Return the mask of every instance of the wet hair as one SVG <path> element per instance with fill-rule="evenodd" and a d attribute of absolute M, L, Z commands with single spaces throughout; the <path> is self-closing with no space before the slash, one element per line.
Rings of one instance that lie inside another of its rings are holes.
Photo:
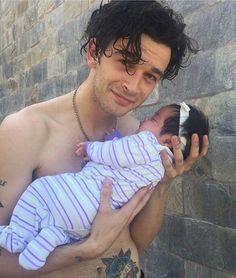
<path fill-rule="evenodd" d="M 181 136 L 185 137 L 187 141 L 186 147 L 185 148 L 183 152 L 183 155 L 184 159 L 189 155 L 191 146 L 191 138 L 194 133 L 198 134 L 199 140 L 199 151 L 203 150 L 202 149 L 203 143 L 203 136 L 205 135 L 209 135 L 209 122 L 208 118 L 204 115 L 204 113 L 195 107 L 190 105 L 187 105 L 190 107 L 189 116 L 187 120 L 182 124 L 183 132 L 182 130 Z M 180 105 L 176 104 L 172 104 L 164 107 L 169 108 L 173 111 L 172 112 L 171 116 L 167 118 L 164 122 L 164 124 L 160 133 L 160 135 L 169 134 L 171 134 L 179 136 L 179 131 L 180 109 Z"/>
<path fill-rule="evenodd" d="M 174 12 L 168 5 L 161 2 L 147 0 L 143 1 L 122 0 L 118 1 L 113 0 L 106 4 L 100 4 L 100 7 L 93 12 L 83 36 L 85 42 L 81 48 L 81 54 L 84 50 L 86 53 L 88 44 L 92 41 L 95 45 L 95 54 L 98 58 L 103 54 L 108 57 L 113 54 L 106 52 L 108 45 L 113 41 L 113 47 L 121 53 L 124 58 L 125 64 L 137 64 L 143 61 L 141 58 L 142 54 L 141 47 L 141 35 L 146 34 L 157 43 L 161 43 L 171 48 L 171 56 L 170 61 L 162 77 L 162 80 L 166 79 L 171 80 L 178 74 L 179 69 L 187 66 L 188 59 L 191 53 L 196 53 L 199 49 L 196 41 L 187 36 L 184 32 L 185 26 L 184 21 L 182 16 Z M 118 39 L 123 39 L 122 49 L 116 49 L 116 43 Z M 128 71 L 126 66 L 127 73 Z"/>

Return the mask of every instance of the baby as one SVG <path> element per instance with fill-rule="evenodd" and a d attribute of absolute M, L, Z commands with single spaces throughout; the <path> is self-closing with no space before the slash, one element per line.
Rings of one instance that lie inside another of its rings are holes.
<path fill-rule="evenodd" d="M 57 246 L 85 238 L 89 234 L 91 225 L 99 207 L 100 192 L 103 180 L 107 178 L 111 180 L 113 188 L 112 199 L 112 208 L 121 208 L 139 189 L 150 184 L 157 185 L 164 175 L 164 169 L 160 156 L 160 151 L 165 149 L 173 161 L 171 138 L 174 134 L 179 136 L 184 157 L 189 154 L 191 137 L 193 133 L 198 133 L 201 151 L 203 134 L 209 135 L 209 122 L 202 112 L 191 106 L 181 103 L 180 105 L 174 104 L 163 107 L 154 114 L 151 118 L 147 118 L 141 122 L 136 134 L 119 138 L 120 134 L 116 132 L 116 136 L 113 140 L 102 142 L 87 142 L 80 144 L 77 151 L 78 155 L 86 154 L 90 160 L 79 173 L 66 173 L 53 176 L 42 177 L 34 181 L 21 196 L 14 210 L 8 226 L 0 226 L 0 245 L 13 253 L 21 252 L 18 263 L 27 270 L 34 270 L 43 266 L 48 256 Z"/>

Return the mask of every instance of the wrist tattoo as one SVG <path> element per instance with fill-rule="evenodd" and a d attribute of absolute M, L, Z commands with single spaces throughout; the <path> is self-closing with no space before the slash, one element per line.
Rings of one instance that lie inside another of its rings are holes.
<path fill-rule="evenodd" d="M 123 277 L 128 278 L 136 278 L 139 270 L 136 264 L 136 262 L 132 261 L 131 256 L 131 250 L 129 249 L 124 253 L 122 249 L 121 249 L 120 253 L 117 255 L 110 258 L 101 258 L 102 262 L 106 265 L 106 277 L 111 277 L 118 278 Z"/>
<path fill-rule="evenodd" d="M 5 186 L 7 182 L 8 181 L 4 181 L 0 179 L 0 186 Z"/>

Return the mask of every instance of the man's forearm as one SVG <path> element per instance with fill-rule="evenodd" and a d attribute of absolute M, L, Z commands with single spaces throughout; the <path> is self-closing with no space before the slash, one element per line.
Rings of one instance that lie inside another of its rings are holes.
<path fill-rule="evenodd" d="M 19 265 L 18 260 L 19 255 L 10 253 L 1 247 L 0 263 L 0 267 L 1 271 L 0 276 L 2 278 L 8 278 L 12 277 L 16 278 L 18 277 L 23 278 L 32 277 L 36 277 L 39 275 L 58 270 L 76 263 L 80 264 L 79 261 L 90 257 L 92 252 L 90 249 L 92 247 L 90 243 L 85 242 L 83 243 L 75 243 L 71 245 L 70 244 L 58 247 L 51 253 L 47 259 L 45 266 L 37 270 L 32 271 L 26 270 Z M 93 256 L 95 256 L 94 252 Z"/>
<path fill-rule="evenodd" d="M 163 223 L 165 207 L 168 195 L 169 184 L 159 184 L 152 194 L 151 198 L 146 205 L 139 214 L 135 217 L 133 221 L 130 225 L 130 230 L 131 236 L 135 243 L 140 254 L 148 246 L 161 229 Z"/>

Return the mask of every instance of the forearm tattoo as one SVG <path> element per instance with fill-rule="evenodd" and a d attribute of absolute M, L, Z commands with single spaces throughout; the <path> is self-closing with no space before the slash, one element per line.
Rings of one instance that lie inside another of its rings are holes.
<path fill-rule="evenodd" d="M 132 261 L 131 256 L 131 250 L 129 249 L 124 253 L 122 249 L 118 255 L 108 258 L 101 258 L 102 262 L 106 265 L 106 277 L 111 277 L 118 278 L 122 277 L 127 278 L 137 278 L 138 268 L 135 262 Z"/>
<path fill-rule="evenodd" d="M 7 183 L 8 182 L 0 179 L 0 186 L 5 186 Z"/>
<path fill-rule="evenodd" d="M 7 183 L 8 182 L 1 179 L 0 180 L 0 186 L 5 186 Z M 1 201 L 0 202 L 0 208 L 3 208 L 4 207 Z"/>

